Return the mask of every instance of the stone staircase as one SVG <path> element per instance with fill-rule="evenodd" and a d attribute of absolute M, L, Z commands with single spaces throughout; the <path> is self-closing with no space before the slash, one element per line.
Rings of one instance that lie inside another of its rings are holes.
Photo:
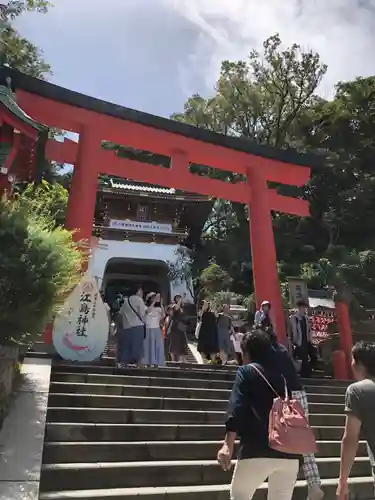
<path fill-rule="evenodd" d="M 64 362 L 55 362 L 52 370 L 39 500 L 228 500 L 231 475 L 221 471 L 216 462 L 215 457 L 224 433 L 224 414 L 235 371 L 230 368 L 215 368 L 199 365 L 167 367 L 160 369 L 128 369 L 118 370 L 110 366 L 69 364 Z M 331 380 L 311 380 L 306 382 L 310 405 L 311 421 L 319 441 L 318 460 L 327 500 L 334 500 L 339 466 L 340 441 L 344 422 L 343 407 L 346 384 Z M 354 500 L 373 500 L 371 471 L 364 442 L 361 442 L 352 474 L 351 485 Z M 306 483 L 300 474 L 293 499 L 306 500 Z M 265 484 L 256 494 L 256 500 L 265 499 L 267 487 Z"/>

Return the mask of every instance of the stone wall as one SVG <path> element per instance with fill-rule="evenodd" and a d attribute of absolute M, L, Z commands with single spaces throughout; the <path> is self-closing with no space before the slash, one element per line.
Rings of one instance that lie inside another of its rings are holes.
<path fill-rule="evenodd" d="M 18 352 L 18 347 L 8 347 L 0 346 L 0 423 L 3 416 L 2 414 L 5 410 L 10 396 L 12 392 L 13 386 L 17 372 Z"/>

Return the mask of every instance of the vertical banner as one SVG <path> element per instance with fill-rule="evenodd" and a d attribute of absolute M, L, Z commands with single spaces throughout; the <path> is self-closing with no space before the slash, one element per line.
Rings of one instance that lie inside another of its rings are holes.
<path fill-rule="evenodd" d="M 305 281 L 300 278 L 288 277 L 287 279 L 289 290 L 289 294 L 290 304 L 291 308 L 295 308 L 298 301 L 303 300 L 307 304 L 309 304 L 308 291 L 307 285 Z"/>
<path fill-rule="evenodd" d="M 58 354 L 65 360 L 88 362 L 97 359 L 104 351 L 108 340 L 109 326 L 108 314 L 100 294 L 96 279 L 87 272 L 83 277 L 81 281 L 72 292 L 67 299 L 61 312 L 55 317 L 52 336 L 53 344 Z"/>

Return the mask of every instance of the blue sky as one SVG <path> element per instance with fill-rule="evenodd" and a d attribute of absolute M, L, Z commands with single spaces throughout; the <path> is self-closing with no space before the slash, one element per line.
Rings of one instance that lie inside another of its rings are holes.
<path fill-rule="evenodd" d="M 173 112 L 181 110 L 187 97 L 194 92 L 209 94 L 216 80 L 221 60 L 243 58 L 253 48 L 258 48 L 266 37 L 278 31 L 286 43 L 299 42 L 303 47 L 316 49 L 330 68 L 319 92 L 328 97 L 337 81 L 375 73 L 375 0 L 288 0 L 284 2 L 277 0 L 108 0 L 53 0 L 54 6 L 47 15 L 26 14 L 17 20 L 17 27 L 22 34 L 44 50 L 45 59 L 51 64 L 54 74 L 50 79 L 53 83 L 99 98 L 166 117 Z"/>

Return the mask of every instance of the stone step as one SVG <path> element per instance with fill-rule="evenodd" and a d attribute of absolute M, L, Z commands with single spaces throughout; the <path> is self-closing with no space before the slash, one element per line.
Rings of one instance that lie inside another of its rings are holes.
<path fill-rule="evenodd" d="M 182 378 L 210 380 L 233 380 L 237 369 L 233 367 L 217 367 L 195 364 L 189 365 L 189 368 L 170 367 L 148 368 L 117 368 L 113 366 L 105 366 L 98 364 L 73 363 L 59 362 L 54 362 L 53 366 L 55 371 L 61 372 L 84 373 L 90 373 L 120 375 L 135 375 L 136 377 L 145 376 Z M 328 379 L 317 379 L 303 379 L 304 385 L 318 385 L 342 387 L 346 387 L 351 381 L 343 381 Z"/>
<path fill-rule="evenodd" d="M 149 424 L 115 424 L 107 423 L 101 424 L 88 421 L 84 422 L 75 422 L 47 422 L 45 440 L 46 442 L 57 441 L 62 442 L 77 441 L 81 442 L 90 441 L 129 441 L 133 442 L 146 441 L 187 441 L 210 440 L 222 440 L 224 435 L 224 427 L 222 424 L 218 425 L 184 424 L 159 424 L 155 423 Z M 321 425 L 313 427 L 317 440 L 341 440 L 343 433 L 343 426 L 334 426 Z"/>
<path fill-rule="evenodd" d="M 80 364 L 54 360 L 52 370 L 43 459 L 40 500 L 227 500 L 231 474 L 222 472 L 214 459 L 224 435 L 224 420 L 236 368 L 227 367 L 175 364 L 161 368 L 116 369 L 111 358 L 99 363 Z M 343 435 L 344 415 L 344 393 L 349 382 L 315 378 L 303 381 L 308 395 L 312 425 L 318 441 L 318 461 L 325 491 L 325 500 L 334 500 L 339 466 L 340 441 Z M 365 442 L 361 442 L 351 481 L 355 490 L 355 500 L 370 500 L 373 496 L 371 473 Z M 304 481 L 298 481 L 293 500 L 306 500 L 307 493 Z M 266 484 L 255 495 L 256 500 L 266 500 Z"/>
<path fill-rule="evenodd" d="M 142 396 L 146 396 L 156 392 L 155 386 L 145 386 L 133 385 L 130 381 L 128 386 L 117 383 L 113 379 L 113 384 L 105 383 L 63 382 L 51 382 L 49 390 L 53 393 L 63 393 L 96 394 L 127 395 Z M 176 387 L 158 387 L 159 395 L 174 397 L 179 393 L 181 397 L 203 399 L 206 397 L 210 399 L 228 399 L 233 382 L 226 389 L 207 389 L 206 391 L 192 388 L 181 388 L 176 391 Z M 318 386 L 307 386 L 306 389 L 307 394 L 312 393 L 325 395 L 325 397 L 338 396 L 344 396 L 345 392 L 345 388 L 326 388 L 326 390 Z"/>
<path fill-rule="evenodd" d="M 49 407 L 47 414 L 47 422 L 81 422 L 125 424 L 127 423 L 142 424 L 160 423 L 171 424 L 186 424 L 193 423 L 208 424 L 220 423 L 224 426 L 225 418 L 225 411 L 219 411 L 178 410 L 150 409 L 94 408 L 76 407 Z M 339 426 L 344 425 L 345 418 L 345 414 L 310 414 L 310 425 L 317 426 L 323 425 L 328 426 Z"/>
<path fill-rule="evenodd" d="M 135 462 L 72 463 L 68 464 L 43 464 L 42 469 L 42 474 L 40 486 L 41 491 L 54 491 L 58 489 L 62 489 L 68 485 L 71 490 L 88 489 L 123 488 L 177 486 L 184 486 L 230 484 L 232 472 L 223 472 L 215 460 L 197 461 L 181 461 Z M 321 478 L 337 478 L 339 474 L 340 458 L 317 458 Z M 372 475 L 368 457 L 360 457 L 355 460 L 351 472 L 351 477 L 366 476 Z M 303 475 L 300 471 L 298 479 L 303 479 Z"/>
<path fill-rule="evenodd" d="M 112 488 L 108 489 L 55 491 L 40 493 L 39 500 L 139 500 L 229 500 L 229 485 L 210 485 L 208 486 L 193 486 L 163 487 L 151 488 L 147 487 L 133 488 Z M 372 477 L 359 478 L 349 478 L 350 491 L 351 493 L 350 500 L 373 500 L 373 481 Z M 322 488 L 325 494 L 324 500 L 336 500 L 337 481 L 333 479 L 322 479 Z M 295 487 L 293 494 L 293 500 L 306 500 L 307 491 L 306 481 L 297 481 Z M 256 492 L 253 498 L 255 500 L 267 500 L 267 484 L 263 483 Z"/>
<path fill-rule="evenodd" d="M 144 409 L 190 410 L 221 411 L 226 411 L 228 407 L 228 403 L 229 391 L 226 399 L 208 399 L 209 395 L 206 399 L 188 399 L 181 397 L 147 397 L 143 395 L 141 390 L 137 395 L 131 386 L 129 390 L 124 390 L 126 396 L 118 395 L 75 394 L 61 393 L 49 393 L 49 405 L 54 408 L 61 407 L 111 408 Z M 309 410 L 310 414 L 318 413 L 319 414 L 329 413 L 334 414 L 342 414 L 344 410 L 344 400 L 342 399 L 340 404 L 318 400 L 318 402 L 312 402 L 309 396 Z M 164 388 L 161 388 L 161 394 Z"/>
<path fill-rule="evenodd" d="M 206 486 L 201 485 L 197 486 L 170 487 L 150 488 L 112 489 L 67 491 L 41 493 L 38 500 L 141 500 L 184 500 L 228 500 L 229 496 L 229 485 L 218 485 Z M 349 481 L 351 494 L 351 498 L 358 500 L 369 500 L 373 499 L 373 478 L 369 476 L 361 478 L 350 478 Z M 333 479 L 322 480 L 322 486 L 325 493 L 325 500 L 336 500 L 336 496 L 337 480 Z M 293 500 L 306 500 L 307 491 L 305 481 L 297 481 L 293 496 Z M 254 496 L 254 500 L 267 500 L 267 485 L 263 484 L 257 491 Z"/>
<path fill-rule="evenodd" d="M 51 382 L 82 383 L 109 385 L 135 386 L 167 388 L 170 390 L 177 389 L 183 391 L 184 396 L 191 397 L 186 391 L 190 391 L 194 389 L 203 391 L 195 393 L 198 398 L 204 393 L 206 394 L 208 390 L 225 390 L 229 391 L 233 384 L 233 380 L 213 380 L 181 378 L 149 376 L 119 375 L 108 374 L 86 373 L 62 372 L 53 372 L 51 378 Z M 306 383 L 306 391 L 320 393 L 331 396 L 339 396 L 344 394 L 346 389 L 346 385 L 334 385 L 334 380 L 329 387 Z"/>
<path fill-rule="evenodd" d="M 43 463 L 47 464 L 60 463 L 78 463 L 131 461 L 136 462 L 175 460 L 209 460 L 216 456 L 218 450 L 222 443 L 218 441 L 166 441 L 144 442 L 88 442 L 73 441 L 69 442 L 46 442 L 44 450 Z M 327 457 L 340 456 L 340 441 L 319 441 L 317 457 Z M 360 441 L 357 456 L 367 456 L 366 442 Z"/>

